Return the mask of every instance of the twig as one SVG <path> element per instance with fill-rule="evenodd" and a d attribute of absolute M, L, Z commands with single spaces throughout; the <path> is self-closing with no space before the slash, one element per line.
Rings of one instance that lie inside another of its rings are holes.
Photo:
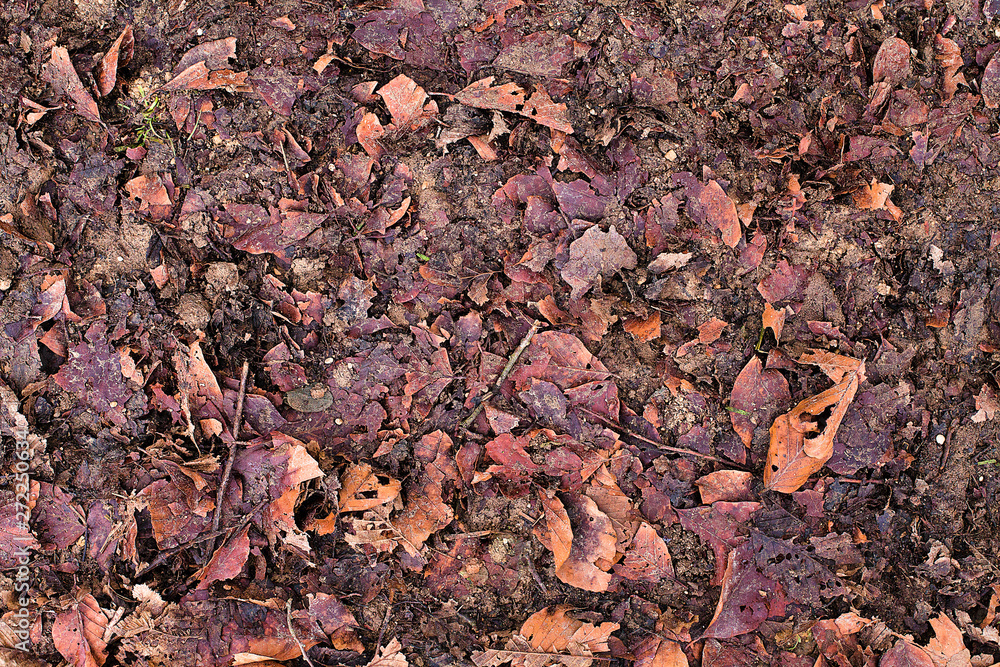
<path fill-rule="evenodd" d="M 581 406 L 576 406 L 576 408 L 599 420 L 606 426 L 619 431 L 623 434 L 645 443 L 651 448 L 663 452 L 667 451 L 679 454 L 701 458 L 736 468 L 743 468 L 734 462 L 724 461 L 716 457 L 704 454 L 691 450 L 660 444 L 633 431 L 623 426 L 614 423 L 601 415 Z"/>
<path fill-rule="evenodd" d="M 212 531 L 218 531 L 221 520 L 223 502 L 231 476 L 232 468 L 238 444 L 240 440 L 240 435 L 249 367 L 249 362 L 245 360 L 242 368 L 240 385 L 237 400 L 236 412 L 233 425 L 233 440 L 230 444 L 228 457 L 224 469 L 223 475 L 218 490 L 213 518 Z"/>
<path fill-rule="evenodd" d="M 486 402 L 494 396 L 496 391 L 499 387 L 508 377 L 519 358 L 530 343 L 533 337 L 542 324 L 539 320 L 534 320 L 530 328 L 510 357 L 506 365 L 497 378 L 493 387 L 482 396 L 479 403 L 465 420 L 459 425 L 467 430 L 485 406 Z"/>
<path fill-rule="evenodd" d="M 292 607 L 292 601 L 289 597 L 286 604 L 286 618 L 288 630 L 295 641 L 300 651 L 302 657 L 309 666 L 310 667 L 314 667 L 314 666 L 307 654 L 304 647 L 298 638 L 293 628 L 291 615 Z"/>

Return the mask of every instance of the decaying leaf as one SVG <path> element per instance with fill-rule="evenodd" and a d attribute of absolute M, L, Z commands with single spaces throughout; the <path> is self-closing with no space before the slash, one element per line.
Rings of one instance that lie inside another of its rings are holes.
<path fill-rule="evenodd" d="M 397 638 L 393 638 L 386 646 L 380 648 L 374 658 L 368 663 L 366 667 L 408 667 L 408 662 L 405 656 L 402 652 L 402 646 Z"/>
<path fill-rule="evenodd" d="M 58 95 L 67 95 L 75 104 L 75 112 L 93 122 L 101 122 L 98 106 L 91 95 L 84 86 L 69 57 L 67 49 L 58 46 L 52 48 L 51 58 L 48 63 L 44 66 L 42 76 L 53 88 Z"/>
<path fill-rule="evenodd" d="M 618 623 L 606 622 L 597 625 L 572 618 L 567 613 L 573 609 L 568 604 L 554 607 L 547 607 L 531 615 L 524 623 L 519 634 L 513 636 L 504 649 L 494 649 L 472 652 L 472 661 L 478 667 L 491 667 L 509 662 L 515 667 L 542 667 L 553 664 L 560 664 L 566 667 L 588 667 L 593 663 L 595 654 L 606 653 L 610 650 L 608 643 L 612 633 L 620 627 Z"/>
<path fill-rule="evenodd" d="M 601 561 L 608 569 L 615 558 L 617 537 L 610 519 L 598 507 L 594 500 L 584 495 L 562 494 L 565 501 L 554 495 L 542 494 L 540 498 L 545 512 L 544 524 L 536 526 L 534 534 L 544 546 L 553 552 L 556 576 L 565 583 L 586 590 L 597 592 L 606 591 L 613 575 L 596 565 Z"/>
<path fill-rule="evenodd" d="M 757 568 L 749 542 L 745 541 L 729 554 L 722 582 L 722 591 L 714 617 L 701 637 L 706 638 L 727 639 L 752 631 L 771 616 L 783 615 L 785 606 L 784 596 L 780 586 Z"/>
<path fill-rule="evenodd" d="M 789 412 L 777 418 L 771 428 L 771 441 L 764 473 L 764 481 L 766 489 L 787 493 L 795 492 L 811 475 L 819 470 L 833 454 L 833 441 L 842 420 L 864 377 L 864 361 L 826 352 L 804 354 L 799 362 L 817 365 L 836 383 L 833 387 L 801 402 Z M 829 414 L 821 431 L 819 419 L 829 409 Z"/>
<path fill-rule="evenodd" d="M 126 26 L 96 67 L 94 73 L 98 91 L 101 96 L 108 96 L 116 86 L 118 68 L 126 66 L 132 59 L 134 52 L 134 38 L 131 26 Z"/>
<path fill-rule="evenodd" d="M 655 636 L 649 636 L 632 650 L 635 660 L 635 667 L 688 667 L 687 658 L 680 643 Z"/>
<path fill-rule="evenodd" d="M 375 473 L 371 466 L 363 462 L 349 466 L 341 479 L 341 488 L 339 494 L 339 508 L 341 512 L 348 512 L 365 511 L 381 505 L 393 502 L 399 496 L 401 489 L 401 483 L 396 479 Z"/>
<path fill-rule="evenodd" d="M 561 271 L 561 276 L 572 288 L 572 298 L 577 299 L 593 287 L 600 276 L 609 274 L 624 268 L 636 268 L 637 256 L 628 245 L 624 237 L 618 233 L 614 225 L 605 233 L 596 225 L 587 229 L 582 236 L 570 244 L 570 258 Z"/>
<path fill-rule="evenodd" d="M 650 524 L 643 522 L 636 532 L 621 564 L 615 566 L 614 570 L 616 574 L 630 580 L 638 580 L 656 583 L 674 578 L 674 568 L 667 544 Z"/>
<path fill-rule="evenodd" d="M 52 628 L 52 637 L 56 648 L 73 667 L 101 667 L 108 657 L 107 644 L 103 637 L 109 622 L 109 618 L 92 595 L 86 594 L 68 608 L 57 615 Z"/>

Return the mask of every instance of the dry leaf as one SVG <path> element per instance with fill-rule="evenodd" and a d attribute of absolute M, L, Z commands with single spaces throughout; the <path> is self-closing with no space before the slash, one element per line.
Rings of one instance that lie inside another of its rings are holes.
<path fill-rule="evenodd" d="M 632 650 L 635 660 L 634 667 L 688 667 L 688 662 L 682 647 L 679 643 L 654 636 L 649 636 Z"/>
<path fill-rule="evenodd" d="M 379 649 L 378 654 L 370 661 L 366 667 L 408 667 L 408 662 L 405 656 L 402 652 L 402 647 L 398 639 L 393 638 L 387 645 Z"/>
<path fill-rule="evenodd" d="M 933 618 L 929 621 L 935 633 L 925 649 L 936 667 L 971 667 L 971 652 L 965 646 L 962 632 L 943 612 L 937 618 Z"/>
<path fill-rule="evenodd" d="M 70 664 L 76 667 L 100 667 L 108 657 L 107 644 L 103 639 L 109 620 L 93 596 L 87 594 L 65 611 L 58 614 L 52 627 L 52 637 L 56 648 Z"/>
<path fill-rule="evenodd" d="M 565 503 L 555 496 L 541 495 L 540 499 L 545 512 L 545 523 L 535 527 L 535 534 L 545 547 L 553 551 L 556 576 L 563 582 L 576 587 L 595 592 L 606 591 L 613 576 L 596 565 L 599 560 L 610 565 L 616 555 L 617 536 L 609 517 L 600 510 L 594 500 L 586 496 L 564 493 Z"/>
<path fill-rule="evenodd" d="M 365 511 L 386 503 L 390 503 L 399 496 L 401 489 L 401 484 L 398 480 L 382 475 L 385 481 L 379 479 L 379 477 L 367 463 L 362 463 L 349 466 L 341 480 L 341 488 L 339 494 L 339 508 L 341 512 Z"/>
<path fill-rule="evenodd" d="M 94 74 L 99 94 L 103 97 L 109 95 L 113 90 L 117 81 L 117 70 L 130 62 L 134 52 L 134 38 L 131 26 L 126 26 L 96 67 Z"/>
<path fill-rule="evenodd" d="M 62 47 L 53 47 L 50 60 L 44 67 L 42 76 L 44 80 L 51 84 L 57 94 L 68 96 L 76 105 L 75 112 L 93 122 L 101 122 L 98 106 L 81 81 L 69 58 L 68 51 Z"/>
<path fill-rule="evenodd" d="M 542 667 L 553 664 L 561 664 L 567 667 L 590 667 L 595 653 L 605 653 L 609 651 L 608 641 L 612 633 L 620 627 L 618 623 L 604 622 L 598 626 L 571 618 L 566 613 L 573 608 L 567 605 L 560 605 L 555 607 L 547 607 L 531 615 L 524 623 L 519 634 L 514 636 L 501 651 L 496 649 L 472 652 L 472 661 L 478 667 L 490 667 L 510 662 L 516 667 Z"/>
<path fill-rule="evenodd" d="M 787 493 L 795 492 L 811 475 L 819 470 L 833 454 L 833 440 L 850 403 L 864 378 L 864 361 L 826 352 L 804 354 L 799 362 L 818 365 L 836 384 L 828 390 L 804 400 L 789 412 L 777 418 L 771 428 L 771 441 L 764 473 L 764 481 L 766 489 Z M 819 425 L 816 419 L 829 408 L 833 408 L 823 430 L 815 435 Z"/>

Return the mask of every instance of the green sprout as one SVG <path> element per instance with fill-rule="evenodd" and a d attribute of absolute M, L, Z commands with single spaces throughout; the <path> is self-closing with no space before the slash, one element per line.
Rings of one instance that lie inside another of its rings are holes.
<path fill-rule="evenodd" d="M 430 261 L 430 257 L 422 253 L 418 252 L 416 254 L 417 258 L 421 260 L 421 261 L 428 262 Z"/>

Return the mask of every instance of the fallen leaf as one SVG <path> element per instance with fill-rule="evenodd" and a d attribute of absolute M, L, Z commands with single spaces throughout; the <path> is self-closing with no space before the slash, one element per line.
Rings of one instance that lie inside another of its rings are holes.
<path fill-rule="evenodd" d="M 711 180 L 704 185 L 696 182 L 685 189 L 688 199 L 686 210 L 691 219 L 698 223 L 717 229 L 721 232 L 723 242 L 728 246 L 735 248 L 743 235 L 735 202 L 729 197 L 716 180 Z"/>
<path fill-rule="evenodd" d="M 519 113 L 525 101 L 524 92 L 516 83 L 510 83 L 493 86 L 494 77 L 490 76 L 474 82 L 462 90 L 455 94 L 455 99 L 461 103 L 472 107 Z"/>
<path fill-rule="evenodd" d="M 563 494 L 565 502 L 554 495 L 542 494 L 540 499 L 545 512 L 545 522 L 534 529 L 534 534 L 544 546 L 553 552 L 556 576 L 563 582 L 576 587 L 595 592 L 606 591 L 613 575 L 596 566 L 599 560 L 609 565 L 615 559 L 617 538 L 611 521 L 590 497 L 576 494 Z"/>
<path fill-rule="evenodd" d="M 894 185 L 881 183 L 880 184 L 874 177 L 869 185 L 863 185 L 853 193 L 854 204 L 860 209 L 865 210 L 876 210 L 888 208 L 888 199 L 894 189 Z"/>
<path fill-rule="evenodd" d="M 976 423 L 981 423 L 994 418 L 1000 408 L 1000 402 L 996 393 L 991 386 L 984 384 L 979 394 L 975 396 L 975 403 L 977 411 L 972 417 L 972 421 Z"/>
<path fill-rule="evenodd" d="M 888 651 L 883 655 L 879 663 L 879 667 L 936 667 L 930 656 L 924 650 L 904 639 L 901 639 Z"/>
<path fill-rule="evenodd" d="M 623 322 L 623 328 L 639 342 L 648 342 L 659 338 L 661 333 L 661 313 L 655 309 L 652 313 L 645 317 L 630 318 Z"/>
<path fill-rule="evenodd" d="M 378 118 L 374 113 L 366 112 L 362 117 L 355 130 L 358 141 L 367 154 L 376 158 L 384 154 L 385 151 L 380 142 L 381 138 L 385 136 L 386 132 Z"/>
<path fill-rule="evenodd" d="M 780 371 L 773 369 L 764 369 L 763 364 L 758 356 L 754 354 L 740 373 L 734 383 L 729 403 L 729 417 L 734 429 L 746 447 L 750 447 L 756 430 L 767 428 L 766 424 L 785 406 L 791 401 L 791 395 L 787 381 Z"/>
<path fill-rule="evenodd" d="M 570 258 L 561 271 L 561 276 L 572 288 L 571 299 L 578 299 L 595 285 L 599 277 L 624 268 L 634 269 L 637 264 L 637 256 L 628 245 L 624 237 L 618 233 L 613 224 L 607 233 L 601 231 L 598 226 L 594 225 L 586 230 L 583 235 L 570 244 Z"/>
<path fill-rule="evenodd" d="M 341 478 L 341 488 L 339 492 L 339 508 L 341 512 L 365 511 L 381 505 L 391 503 L 401 494 L 401 483 L 392 477 L 377 474 L 368 463 L 351 464 Z"/>
<path fill-rule="evenodd" d="M 955 41 L 936 34 L 934 45 L 935 57 L 941 64 L 943 71 L 942 79 L 943 101 L 951 101 L 957 89 L 958 84 L 967 85 L 963 74 L 958 73 L 959 68 L 964 64 L 960 48 Z"/>
<path fill-rule="evenodd" d="M 753 477 L 753 473 L 734 470 L 720 470 L 703 476 L 696 481 L 703 504 L 711 504 L 720 500 L 733 502 L 751 500 L 752 494 L 751 484 Z"/>
<path fill-rule="evenodd" d="M 610 652 L 609 641 L 612 633 L 619 629 L 619 623 L 603 622 L 599 626 L 572 618 L 567 613 L 573 609 L 568 604 L 554 607 L 547 607 L 531 615 L 524 623 L 519 633 L 510 640 L 504 649 L 494 649 L 472 652 L 472 661 L 478 667 L 491 667 L 510 662 L 516 667 L 544 667 L 551 664 L 560 664 L 566 667 L 589 667 L 593 662 L 595 654 Z"/>
<path fill-rule="evenodd" d="M 523 109 L 518 113 L 540 124 L 571 135 L 574 130 L 570 123 L 566 104 L 553 102 L 541 84 L 537 84 L 535 91 L 525 103 Z"/>
<path fill-rule="evenodd" d="M 713 618 L 701 638 L 728 639 L 754 630 L 771 616 L 783 614 L 785 605 L 780 587 L 776 582 L 762 574 L 755 564 L 749 541 L 744 541 L 729 554 L 725 567 L 720 598 Z"/>
<path fill-rule="evenodd" d="M 715 556 L 715 571 L 710 585 L 718 585 L 722 583 L 726 567 L 727 559 L 732 549 L 745 540 L 746 524 L 753 513 L 760 509 L 760 502 L 736 502 L 718 501 L 712 505 L 693 508 L 675 510 L 683 528 L 696 534 L 711 547 Z"/>
<path fill-rule="evenodd" d="M 764 312 L 762 316 L 762 329 L 771 329 L 775 338 L 775 343 L 780 343 L 782 333 L 787 313 L 784 308 L 776 309 L 769 303 L 765 302 Z"/>
<path fill-rule="evenodd" d="M 209 562 L 194 575 L 199 582 L 196 589 L 206 589 L 214 582 L 232 579 L 239 575 L 248 560 L 250 552 L 249 525 L 239 532 L 214 552 Z"/>
<path fill-rule="evenodd" d="M 70 60 L 67 49 L 53 46 L 50 61 L 43 66 L 42 78 L 52 86 L 58 96 L 66 95 L 76 104 L 75 112 L 89 120 L 100 123 L 101 119 L 98 107 L 92 96 L 84 86 Z"/>
<path fill-rule="evenodd" d="M 405 656 L 402 652 L 402 646 L 397 638 L 393 638 L 387 645 L 379 649 L 375 657 L 368 663 L 366 667 L 408 667 L 408 662 Z"/>
<path fill-rule="evenodd" d="M 101 667 L 108 657 L 107 644 L 104 638 L 109 619 L 92 595 L 86 594 L 68 609 L 57 614 L 52 627 L 52 636 L 56 649 L 74 667 Z"/>
<path fill-rule="evenodd" d="M 825 352 L 803 354 L 799 362 L 817 365 L 836 383 L 830 389 L 802 401 L 789 412 L 778 417 L 771 428 L 771 441 L 764 473 L 765 488 L 785 493 L 793 493 L 814 473 L 820 469 L 833 454 L 833 440 L 842 420 L 864 377 L 864 361 Z M 831 411 L 822 431 L 814 435 L 819 427 L 818 419 L 829 407 Z"/>
<path fill-rule="evenodd" d="M 309 594 L 308 612 L 317 621 L 330 640 L 336 650 L 350 650 L 359 653 L 363 653 L 365 648 L 358 638 L 355 629 L 358 625 L 354 616 L 341 601 L 331 595 L 319 591 L 315 595 Z"/>
<path fill-rule="evenodd" d="M 134 38 L 131 26 L 126 26 L 96 67 L 94 74 L 100 96 L 107 96 L 112 92 L 116 84 L 118 68 L 127 65 L 132 59 L 134 52 Z"/>
<path fill-rule="evenodd" d="M 639 527 L 621 563 L 614 566 L 614 570 L 616 574 L 626 579 L 658 583 L 663 580 L 673 579 L 675 575 L 671 557 L 666 543 L 649 523 L 642 522 Z"/>
<path fill-rule="evenodd" d="M 728 326 L 728 322 L 713 317 L 712 319 L 698 326 L 699 336 L 699 342 L 703 344 L 710 344 L 718 340 L 724 328 Z"/>
<path fill-rule="evenodd" d="M 883 41 L 873 61 L 872 70 L 872 76 L 875 83 L 886 81 L 892 86 L 896 86 L 910 74 L 910 46 L 903 40 L 897 37 L 889 37 Z"/>
<path fill-rule="evenodd" d="M 392 117 L 392 128 L 398 130 L 406 129 L 412 131 L 427 123 L 430 116 L 437 112 L 437 106 L 432 102 L 425 106 L 426 94 L 423 88 L 418 85 L 406 75 L 400 74 L 378 90 L 378 94 L 382 97 Z"/>
<path fill-rule="evenodd" d="M 632 649 L 632 653 L 635 659 L 634 667 L 688 667 L 689 663 L 680 643 L 660 638 L 656 636 L 649 636 Z"/>
<path fill-rule="evenodd" d="M 980 90 L 987 108 L 994 109 L 1000 106 L 1000 53 L 993 56 L 984 68 L 980 83 Z"/>
<path fill-rule="evenodd" d="M 963 632 L 942 612 L 938 617 L 929 620 L 935 634 L 925 649 L 936 667 L 971 667 L 971 653 L 964 643 Z"/>

